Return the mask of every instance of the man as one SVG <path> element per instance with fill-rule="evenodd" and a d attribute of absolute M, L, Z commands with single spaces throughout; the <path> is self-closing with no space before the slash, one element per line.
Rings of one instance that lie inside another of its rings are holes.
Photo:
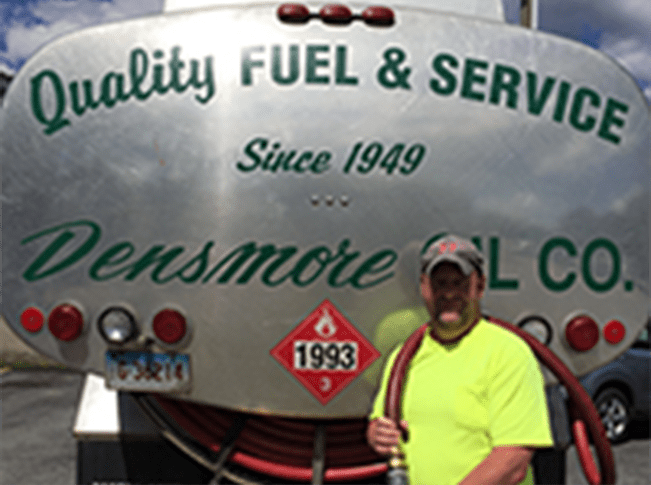
<path fill-rule="evenodd" d="M 427 331 L 408 368 L 402 395 L 403 426 L 409 430 L 409 441 L 400 445 L 404 451 L 411 483 L 415 485 L 480 484 L 478 485 L 533 483 L 530 462 L 535 448 L 553 446 L 541 372 L 529 346 L 518 337 L 481 317 L 480 303 L 486 284 L 482 266 L 482 256 L 471 242 L 454 236 L 449 236 L 439 240 L 428 249 L 421 262 L 420 290 L 430 317 Z M 394 422 L 384 417 L 384 403 L 388 377 L 399 348 L 389 358 L 370 418 L 367 434 L 368 444 L 380 454 L 387 455 L 400 443 L 400 433 Z"/>

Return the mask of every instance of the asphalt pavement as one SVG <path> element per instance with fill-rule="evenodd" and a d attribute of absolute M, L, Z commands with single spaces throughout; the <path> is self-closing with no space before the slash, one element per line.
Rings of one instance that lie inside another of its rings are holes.
<path fill-rule="evenodd" d="M 71 432 L 73 424 L 75 410 L 84 375 L 63 370 L 37 369 L 38 370 L 2 371 L 0 388 L 2 397 L 2 428 L 0 458 L 0 485 L 73 485 L 76 481 L 76 444 Z M 617 485 L 647 485 L 651 484 L 650 463 L 650 444 L 648 422 L 634 428 L 631 439 L 613 448 L 617 469 Z M 567 456 L 567 484 L 578 485 L 588 484 L 580 472 L 575 452 L 572 447 Z"/>

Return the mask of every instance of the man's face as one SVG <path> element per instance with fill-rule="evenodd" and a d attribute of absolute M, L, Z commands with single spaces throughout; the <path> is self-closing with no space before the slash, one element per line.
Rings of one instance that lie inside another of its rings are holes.
<path fill-rule="evenodd" d="M 480 300 L 483 295 L 485 280 L 477 271 L 466 277 L 455 263 L 446 263 L 438 264 L 429 278 L 426 274 L 421 275 L 421 292 L 431 317 L 440 325 L 445 328 L 456 328 L 471 322 L 479 315 L 480 307 Z"/>

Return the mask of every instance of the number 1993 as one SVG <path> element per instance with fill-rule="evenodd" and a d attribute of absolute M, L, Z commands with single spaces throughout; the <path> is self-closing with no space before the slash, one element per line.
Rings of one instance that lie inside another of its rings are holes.
<path fill-rule="evenodd" d="M 356 370 L 357 366 L 357 342 L 334 342 L 312 341 L 296 341 L 294 344 L 294 369 L 303 370 L 345 370 L 347 371 Z"/>
<path fill-rule="evenodd" d="M 343 172 L 347 174 L 354 169 L 357 173 L 364 174 L 368 174 L 374 170 L 384 170 L 389 176 L 395 172 L 406 176 L 412 174 L 418 167 L 425 157 L 426 152 L 426 148 L 423 144 L 416 143 L 409 146 L 403 143 L 397 143 L 385 151 L 385 147 L 380 142 L 372 142 L 365 146 L 365 142 L 359 142 L 354 145 L 350 154 L 343 168 Z"/>

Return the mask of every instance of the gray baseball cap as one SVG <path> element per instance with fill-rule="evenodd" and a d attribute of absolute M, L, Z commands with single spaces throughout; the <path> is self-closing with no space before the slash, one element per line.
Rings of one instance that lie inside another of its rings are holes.
<path fill-rule="evenodd" d="M 421 271 L 429 275 L 437 265 L 443 262 L 449 262 L 454 263 L 460 268 L 464 275 L 469 276 L 473 271 L 477 270 L 483 275 L 483 257 L 474 244 L 468 240 L 452 235 L 450 235 L 438 240 L 428 248 L 421 258 Z"/>

